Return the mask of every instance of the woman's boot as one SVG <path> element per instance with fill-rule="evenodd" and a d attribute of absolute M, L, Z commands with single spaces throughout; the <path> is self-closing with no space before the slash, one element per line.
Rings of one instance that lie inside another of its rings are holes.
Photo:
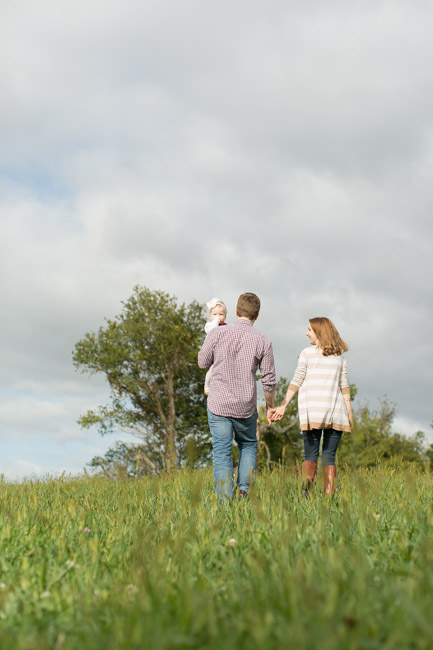
<path fill-rule="evenodd" d="M 324 495 L 333 495 L 335 490 L 335 485 L 336 469 L 335 465 L 329 465 L 324 468 Z"/>
<path fill-rule="evenodd" d="M 313 483 L 315 477 L 317 466 L 316 462 L 310 461 L 304 461 L 302 469 L 302 479 L 303 477 L 302 486 L 302 494 L 304 498 L 309 498 L 309 491 Z"/>

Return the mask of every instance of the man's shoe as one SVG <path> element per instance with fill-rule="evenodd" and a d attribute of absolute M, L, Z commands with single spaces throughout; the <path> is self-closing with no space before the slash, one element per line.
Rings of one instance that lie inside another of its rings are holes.
<path fill-rule="evenodd" d="M 239 492 L 238 498 L 240 499 L 247 498 L 248 496 L 248 492 L 246 490 L 240 489 Z"/>

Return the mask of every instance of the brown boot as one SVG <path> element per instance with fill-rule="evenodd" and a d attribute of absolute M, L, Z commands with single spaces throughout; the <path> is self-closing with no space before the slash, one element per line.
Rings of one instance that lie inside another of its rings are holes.
<path fill-rule="evenodd" d="M 335 485 L 336 469 L 335 465 L 329 465 L 324 468 L 324 495 L 333 495 L 335 490 Z"/>
<path fill-rule="evenodd" d="M 306 461 L 303 463 L 302 472 L 303 481 L 302 484 L 302 494 L 304 498 L 309 498 L 309 491 L 313 483 L 316 474 L 317 464 L 312 461 Z"/>

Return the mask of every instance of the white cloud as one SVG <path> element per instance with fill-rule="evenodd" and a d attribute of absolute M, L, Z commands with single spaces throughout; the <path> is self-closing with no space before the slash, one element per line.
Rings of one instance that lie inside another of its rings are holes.
<path fill-rule="evenodd" d="M 14 427 L 21 428 L 23 426 L 31 431 L 35 428 L 39 428 L 42 424 L 46 426 L 50 429 L 55 421 L 65 416 L 66 411 L 63 405 L 34 398 L 19 397 L 16 399 L 0 404 L 0 421 L 6 427 L 10 429 Z"/>
<path fill-rule="evenodd" d="M 410 437 L 414 435 L 417 431 L 423 431 L 426 435 L 426 443 L 428 444 L 433 443 L 433 433 L 430 428 L 427 431 L 424 423 L 418 420 L 413 420 L 405 417 L 401 417 L 397 414 L 393 423 L 393 429 L 397 432 Z"/>
<path fill-rule="evenodd" d="M 432 382 L 433 357 L 424 335 L 432 316 L 431 260 L 433 135 L 430 60 L 432 7 L 399 2 L 311 3 L 214 3 L 190 0 L 186 6 L 166 2 L 86 3 L 79 1 L 68 7 L 46 0 L 35 5 L 25 0 L 7 4 L 0 30 L 4 52 L 0 70 L 3 81 L 0 165 L 1 406 L 3 428 L 18 438 L 43 434 L 51 441 L 84 439 L 75 421 L 81 413 L 106 399 L 104 381 L 75 374 L 70 356 L 77 340 L 116 314 L 136 283 L 168 291 L 186 300 L 223 296 L 233 320 L 236 297 L 242 290 L 256 290 L 264 303 L 258 326 L 274 339 L 279 374 L 290 375 L 303 346 L 306 319 L 316 315 L 330 315 L 350 344 L 349 369 L 362 397 L 374 400 L 385 393 L 398 404 L 402 420 L 427 428 L 432 418 L 427 388 Z M 92 454 L 80 447 L 82 465 Z"/>
<path fill-rule="evenodd" d="M 0 462 L 0 474 L 9 480 L 13 481 L 22 479 L 28 477 L 36 477 L 41 476 L 45 473 L 43 469 L 40 465 L 24 460 L 16 460 L 15 462 L 9 463 Z"/>

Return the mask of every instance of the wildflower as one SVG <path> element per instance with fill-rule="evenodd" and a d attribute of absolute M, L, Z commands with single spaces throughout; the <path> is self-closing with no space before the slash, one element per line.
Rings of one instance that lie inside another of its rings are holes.
<path fill-rule="evenodd" d="M 128 596 L 132 596 L 136 594 L 138 592 L 138 588 L 136 585 L 132 584 L 128 584 L 125 588 L 125 592 Z"/>
<path fill-rule="evenodd" d="M 237 542 L 235 538 L 231 538 L 228 540 L 228 544 L 229 546 L 234 548 L 235 547 Z"/>
<path fill-rule="evenodd" d="M 376 514 L 376 519 L 379 521 L 381 517 L 381 515 L 380 514 Z"/>
<path fill-rule="evenodd" d="M 86 527 L 85 528 L 84 526 L 83 532 L 89 533 L 90 531 L 91 533 L 90 528 Z"/>
<path fill-rule="evenodd" d="M 49 591 L 43 591 L 40 596 L 41 599 L 49 598 L 51 595 Z"/>
<path fill-rule="evenodd" d="M 67 561 L 66 562 L 66 568 L 70 570 L 75 569 L 73 568 L 78 568 L 79 564 L 78 566 L 74 561 L 70 560 L 69 560 Z M 85 528 L 84 530 L 86 530 Z"/>
<path fill-rule="evenodd" d="M 1 582 L 0 585 L 0 590 L 5 590 L 7 587 L 7 585 L 3 582 Z"/>

